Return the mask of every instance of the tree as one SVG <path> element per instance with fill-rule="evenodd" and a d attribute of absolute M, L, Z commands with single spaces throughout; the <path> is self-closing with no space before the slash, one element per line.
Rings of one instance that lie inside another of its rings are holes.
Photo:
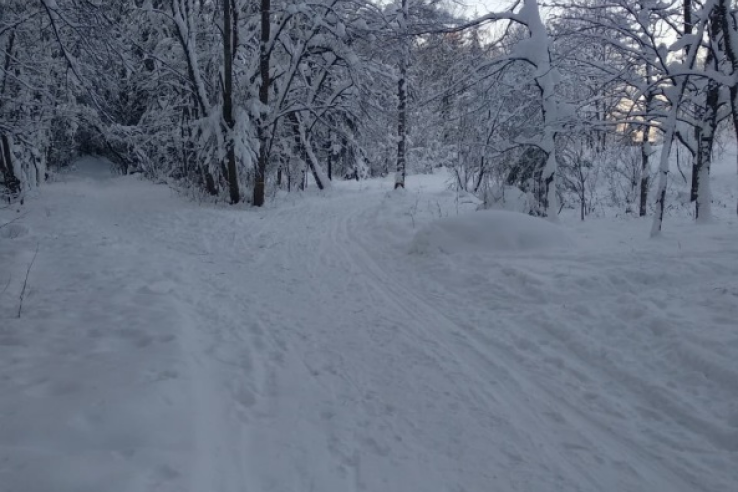
<path fill-rule="evenodd" d="M 537 195 L 536 213 L 552 220 L 556 220 L 559 208 L 556 181 L 558 162 L 556 147 L 556 138 L 565 125 L 569 115 L 566 107 L 559 98 L 557 91 L 559 80 L 559 73 L 552 62 L 550 38 L 541 17 L 537 0 L 524 0 L 520 11 L 493 12 L 455 28 L 450 31 L 461 31 L 491 22 L 509 21 L 525 29 L 527 36 L 516 44 L 514 50 L 509 54 L 495 58 L 481 65 L 475 72 L 486 71 L 485 77 L 490 77 L 489 68 L 494 72 L 506 69 L 514 62 L 523 63 L 530 67 L 530 78 L 537 94 L 537 101 L 541 115 L 541 128 L 537 135 L 511 142 L 509 146 L 531 145 L 536 147 L 541 151 L 543 156 L 539 179 L 540 191 Z"/>
<path fill-rule="evenodd" d="M 407 73 L 409 61 L 409 46 L 408 23 L 409 19 L 408 8 L 408 0 L 401 0 L 401 5 L 398 17 L 400 35 L 402 39 L 400 44 L 398 89 L 397 88 L 398 110 L 397 135 L 397 156 L 396 165 L 395 188 L 405 188 L 406 164 L 407 134 Z"/>
<path fill-rule="evenodd" d="M 226 139 L 227 166 L 230 200 L 233 204 L 240 202 L 240 196 L 236 158 L 236 147 L 233 133 L 236 127 L 236 122 L 234 116 L 234 69 L 233 64 L 236 54 L 238 35 L 238 10 L 234 4 L 235 0 L 223 0 L 223 88 L 223 95 L 222 112 L 227 134 Z"/>
<path fill-rule="evenodd" d="M 265 199 L 265 180 L 269 156 L 269 137 L 265 123 L 267 118 L 267 109 L 269 102 L 269 93 L 271 84 L 270 71 L 270 64 L 273 42 L 271 38 L 271 0 L 261 0 L 260 12 L 261 28 L 259 55 L 259 71 L 261 82 L 259 89 L 259 100 L 261 104 L 260 121 L 258 127 L 259 155 L 254 183 L 253 200 L 253 206 L 263 206 Z"/>
<path fill-rule="evenodd" d="M 738 24 L 735 17 L 734 11 L 730 8 L 731 4 L 726 0 L 717 0 L 715 6 L 715 22 L 720 24 L 720 29 L 722 33 L 725 53 L 731 70 L 731 79 L 728 85 L 730 96 L 730 102 L 733 125 L 736 136 L 738 138 Z M 738 213 L 738 204 L 735 211 Z"/>

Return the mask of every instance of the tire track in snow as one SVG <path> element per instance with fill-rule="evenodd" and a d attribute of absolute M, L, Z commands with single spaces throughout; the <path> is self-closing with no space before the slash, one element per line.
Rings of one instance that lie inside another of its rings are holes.
<path fill-rule="evenodd" d="M 513 456 L 537 456 L 543 448 L 545 457 L 538 467 L 545 468 L 547 463 L 557 463 L 558 450 L 550 448 L 547 443 L 536 438 L 529 432 L 523 432 L 523 426 L 513 424 L 514 420 L 520 419 L 520 414 L 526 414 L 525 420 L 530 423 L 534 422 L 539 429 L 543 429 L 549 423 L 544 423 L 541 418 L 528 410 L 531 405 L 530 397 L 504 367 L 498 365 L 489 359 L 485 359 L 486 366 L 481 370 L 470 366 L 467 360 L 468 353 L 458 354 L 458 339 L 451 343 L 431 333 L 439 323 L 457 339 L 462 338 L 461 330 L 440 313 L 408 291 L 397 287 L 396 279 L 387 276 L 362 254 L 362 248 L 366 248 L 367 242 L 354 240 L 356 229 L 352 230 L 352 222 L 357 222 L 359 228 L 372 227 L 373 221 L 361 212 L 352 216 L 345 213 L 346 208 L 342 208 L 344 212 L 337 225 L 331 228 L 332 243 L 341 245 L 340 251 L 344 256 L 346 266 L 369 275 L 373 280 L 365 290 L 372 298 L 371 304 L 381 306 L 385 309 L 392 307 L 393 318 L 403 320 L 403 329 L 397 334 L 426 352 L 429 362 L 441 368 L 443 372 L 454 374 L 456 379 L 465 381 L 465 389 L 472 393 L 465 395 L 467 405 L 474 400 L 481 418 L 490 413 L 484 409 L 499 408 L 502 401 L 508 402 L 505 418 L 494 416 L 509 426 L 506 446 L 515 446 L 527 442 L 526 449 L 513 452 Z M 580 477 L 566 485 L 569 487 L 581 487 L 586 481 L 595 487 L 596 481 L 578 463 L 567 469 L 569 481 L 573 475 Z M 494 373 L 496 382 L 494 390 L 485 390 L 489 383 L 484 377 Z M 509 402 L 518 400 L 515 419 L 511 415 Z"/>
<path fill-rule="evenodd" d="M 311 291 L 318 295 L 309 298 L 308 305 L 314 306 L 309 332 L 305 334 L 304 344 L 315 349 L 303 350 L 308 371 L 316 382 L 332 393 L 332 401 L 325 406 L 350 405 L 351 412 L 344 411 L 333 419 L 336 423 L 323 429 L 328 435 L 330 451 L 340 465 L 352 471 L 354 487 L 367 486 L 362 476 L 368 475 L 364 470 L 379 466 L 385 472 L 400 465 L 390 463 L 393 455 L 427 454 L 432 445 L 421 445 L 414 434 L 421 433 L 431 440 L 435 438 L 431 431 L 419 427 L 415 419 L 437 420 L 442 425 L 457 403 L 448 399 L 453 395 L 432 388 L 442 380 L 445 388 L 456 392 L 453 374 L 446 373 L 450 369 L 460 375 L 459 370 L 436 364 L 440 357 L 429 349 L 431 339 L 419 345 L 414 338 L 403 339 L 402 331 L 397 329 L 398 311 L 394 309 L 388 311 L 384 303 L 371 303 L 376 286 L 365 287 L 365 273 L 352 267 L 340 246 L 342 239 L 338 228 L 346 212 L 334 204 L 320 205 L 311 210 L 303 210 L 293 218 L 294 222 L 280 223 L 277 227 L 295 230 L 295 241 L 276 254 L 280 262 L 294 270 L 302 267 L 308 284 L 302 286 L 301 295 Z M 347 300 L 353 303 L 348 308 L 362 307 L 347 314 L 333 314 L 334 319 L 319 321 L 320 303 L 325 303 L 324 295 L 337 295 L 340 301 Z M 522 454 L 492 449 L 485 454 L 499 453 L 498 461 L 521 460 Z M 415 381 L 398 380 L 397 376 L 406 372 L 408 363 L 419 379 Z M 405 394 L 413 381 L 424 386 L 426 393 Z M 415 398 L 439 409 L 420 413 Z M 342 356 L 330 357 L 338 349 L 350 354 L 351 362 Z M 305 217 L 320 217 L 320 223 L 305 224 Z M 476 405 L 476 415 L 482 415 L 483 401 Z M 403 349 L 386 350 L 401 341 Z M 472 471 L 479 474 L 485 469 L 477 465 Z M 316 363 L 310 362 L 311 353 L 317 354 Z M 435 380 L 423 374 L 432 370 Z M 395 433 L 394 442 L 385 438 Z M 440 417 L 440 407 L 448 409 Z M 481 421 L 480 426 L 490 425 Z"/>

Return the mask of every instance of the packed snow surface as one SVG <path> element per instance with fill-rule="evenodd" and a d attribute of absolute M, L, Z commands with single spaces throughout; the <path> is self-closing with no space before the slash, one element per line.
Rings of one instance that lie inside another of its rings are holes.
<path fill-rule="evenodd" d="M 572 243 L 567 234 L 559 227 L 543 219 L 520 213 L 495 210 L 486 210 L 476 213 L 469 213 L 457 216 L 441 218 L 423 227 L 416 235 L 413 241 L 412 251 L 419 253 L 430 253 L 439 252 L 444 253 L 469 252 L 486 253 L 551 249 L 571 247 Z"/>
<path fill-rule="evenodd" d="M 710 225 L 696 226 L 687 218 L 667 217 L 663 238 L 648 240 L 649 220 L 602 219 L 553 225 L 501 212 L 477 212 L 475 199 L 446 190 L 446 176 L 408 177 L 409 190 L 393 192 L 389 180 L 337 184 L 330 193 L 279 196 L 265 210 L 192 204 L 165 186 L 106 174 L 106 163 L 87 159 L 74 173 L 45 188 L 22 207 L 0 209 L 0 241 L 0 492 L 343 492 L 352 491 L 721 492 L 738 490 L 738 228 L 731 209 Z M 425 234 L 429 243 L 453 248 L 453 254 L 414 254 L 411 247 Z M 716 198 L 734 207 L 735 201 L 716 188 Z"/>

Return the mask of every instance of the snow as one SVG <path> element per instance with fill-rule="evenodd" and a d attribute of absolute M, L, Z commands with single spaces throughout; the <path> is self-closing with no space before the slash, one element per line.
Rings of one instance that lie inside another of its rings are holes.
<path fill-rule="evenodd" d="M 491 254 L 497 252 L 541 250 L 551 248 L 565 248 L 571 246 L 571 240 L 561 228 L 542 219 L 515 212 L 486 210 L 476 213 L 438 219 L 421 229 L 413 240 L 412 251 L 419 253 L 441 252 L 446 253 L 466 253 L 470 252 Z"/>
<path fill-rule="evenodd" d="M 92 156 L 85 156 L 74 162 L 71 167 L 75 178 L 79 179 L 95 181 L 99 182 L 114 177 L 113 171 L 115 167 L 113 163 L 105 159 L 99 158 Z"/>
<path fill-rule="evenodd" d="M 407 176 L 408 190 L 391 191 L 392 179 L 337 183 L 330 192 L 281 195 L 266 209 L 193 205 L 170 190 L 129 176 L 110 177 L 105 163 L 90 158 L 76 165 L 79 173 L 47 186 L 21 208 L 0 209 L 0 232 L 0 492 L 73 492 L 398 491 L 729 491 L 738 483 L 738 261 L 738 223 L 718 205 L 714 223 L 696 226 L 688 217 L 668 216 L 662 236 L 649 240 L 647 220 L 608 218 L 580 222 L 564 217 L 560 226 L 502 211 L 477 211 L 477 200 L 445 189 L 449 175 Z M 425 230 L 449 240 L 457 228 L 465 240 L 452 240 L 453 254 L 413 254 L 410 247 Z M 715 185 L 714 200 L 734 203 L 734 187 Z M 19 297 L 29 273 L 21 318 L 17 317 Z M 715 164 L 713 180 L 720 180 L 722 166 Z"/>
<path fill-rule="evenodd" d="M 485 195 L 485 199 L 482 208 L 506 210 L 526 213 L 531 210 L 531 203 L 532 197 L 515 186 L 505 186 L 493 185 L 484 191 Z"/>

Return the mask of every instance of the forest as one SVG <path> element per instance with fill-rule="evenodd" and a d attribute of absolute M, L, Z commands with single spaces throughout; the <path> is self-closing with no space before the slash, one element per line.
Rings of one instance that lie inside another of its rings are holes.
<path fill-rule="evenodd" d="M 657 233 L 670 200 L 684 206 L 685 199 L 669 195 L 669 159 L 681 150 L 681 164 L 691 175 L 689 202 L 697 219 L 711 219 L 709 175 L 714 146 L 734 132 L 738 91 L 736 18 L 731 2 L 596 0 L 558 2 L 518 1 L 507 9 L 474 17 L 453 2 L 441 0 L 372 1 L 368 0 L 272 1 L 139 0 L 127 2 L 68 0 L 5 0 L 0 7 L 0 42 L 3 68 L 0 77 L 1 187 L 8 200 L 16 200 L 83 153 L 107 156 L 122 173 L 140 173 L 153 180 L 166 182 L 201 199 L 262 206 L 279 190 L 330 187 L 332 180 L 362 179 L 395 173 L 397 187 L 404 187 L 406 174 L 428 173 L 441 166 L 452 170 L 456 187 L 492 202 L 508 187 L 525 194 L 529 213 L 554 218 L 563 207 L 578 209 L 582 219 L 603 202 L 635 216 L 654 215 L 653 233 Z M 610 183 L 608 196 L 597 196 L 594 180 Z"/>

